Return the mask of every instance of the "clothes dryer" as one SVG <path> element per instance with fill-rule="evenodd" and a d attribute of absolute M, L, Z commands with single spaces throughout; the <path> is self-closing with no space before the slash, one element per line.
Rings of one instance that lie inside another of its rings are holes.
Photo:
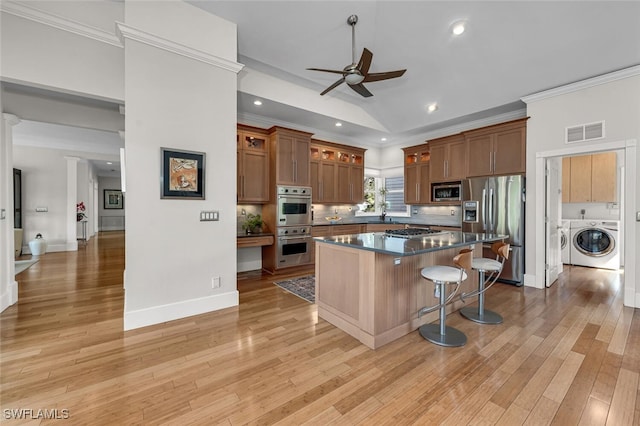
<path fill-rule="evenodd" d="M 561 260 L 563 264 L 571 264 L 571 240 L 570 227 L 571 221 L 562 219 L 561 226 L 559 233 L 561 248 Z"/>
<path fill-rule="evenodd" d="M 616 270 L 620 268 L 619 235 L 619 221 L 579 220 L 571 220 L 570 229 L 571 227 L 571 264 L 576 265 Z"/>

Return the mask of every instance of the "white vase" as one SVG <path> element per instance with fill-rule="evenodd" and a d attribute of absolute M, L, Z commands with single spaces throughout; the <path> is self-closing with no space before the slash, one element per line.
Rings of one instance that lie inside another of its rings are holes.
<path fill-rule="evenodd" d="M 42 255 L 46 253 L 47 245 L 46 241 L 41 234 L 37 234 L 35 238 L 28 243 L 32 256 L 38 256 Z"/>

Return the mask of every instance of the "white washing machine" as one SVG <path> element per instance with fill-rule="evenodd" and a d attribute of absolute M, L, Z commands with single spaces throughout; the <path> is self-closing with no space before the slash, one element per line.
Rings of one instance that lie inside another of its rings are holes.
<path fill-rule="evenodd" d="M 561 247 L 561 260 L 563 264 L 571 264 L 571 244 L 570 225 L 571 221 L 562 219 L 561 223 L 561 227 L 559 231 L 559 235 Z"/>
<path fill-rule="evenodd" d="M 570 225 L 571 244 L 570 259 L 572 264 L 576 265 L 616 270 L 620 269 L 619 234 L 619 221 L 581 220 L 571 220 Z"/>

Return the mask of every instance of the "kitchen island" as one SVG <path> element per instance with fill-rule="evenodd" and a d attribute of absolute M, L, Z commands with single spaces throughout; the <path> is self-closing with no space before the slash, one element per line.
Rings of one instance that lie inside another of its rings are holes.
<path fill-rule="evenodd" d="M 440 232 L 407 239 L 377 232 L 316 238 L 315 288 L 318 317 L 324 319 L 357 339 L 370 348 L 375 349 L 415 330 L 421 325 L 435 321 L 438 317 L 438 310 L 418 318 L 417 312 L 423 307 L 436 305 L 439 301 L 434 295 L 434 285 L 423 278 L 420 273 L 422 268 L 433 265 L 453 265 L 452 259 L 462 249 L 468 248 L 474 250 L 474 257 L 482 256 L 482 244 L 505 239 L 502 235 L 453 232 Z M 459 293 L 477 290 L 478 274 L 468 270 L 468 279 L 461 284 Z M 459 309 L 466 304 L 458 299 L 446 307 L 448 313 Z M 465 303 L 473 302 L 473 298 L 468 298 Z"/>

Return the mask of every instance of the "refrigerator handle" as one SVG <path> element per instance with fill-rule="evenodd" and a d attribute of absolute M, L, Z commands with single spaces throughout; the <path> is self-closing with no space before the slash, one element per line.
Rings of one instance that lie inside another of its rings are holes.
<path fill-rule="evenodd" d="M 486 198 L 486 189 L 483 189 L 482 192 L 481 212 L 482 216 L 483 226 L 483 231 L 487 231 L 487 226 L 486 205 L 487 207 Z"/>
<path fill-rule="evenodd" d="M 489 192 L 489 205 L 488 203 L 489 211 L 489 218 L 490 232 L 494 232 L 494 211 L 493 213 L 494 207 L 494 189 L 490 187 Z"/>

